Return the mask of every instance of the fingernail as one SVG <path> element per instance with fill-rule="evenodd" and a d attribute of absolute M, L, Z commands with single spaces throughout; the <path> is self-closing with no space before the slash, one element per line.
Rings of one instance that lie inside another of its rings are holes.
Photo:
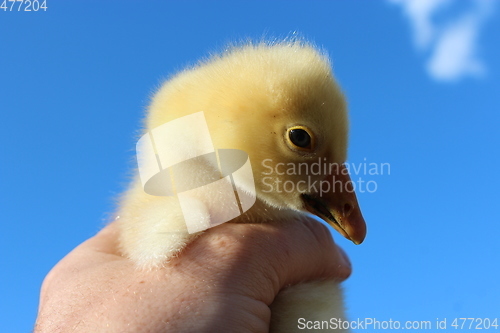
<path fill-rule="evenodd" d="M 343 259 L 343 263 L 348 267 L 350 268 L 352 267 L 351 262 L 349 258 L 345 252 L 341 247 L 337 246 L 338 249 L 342 259 Z"/>

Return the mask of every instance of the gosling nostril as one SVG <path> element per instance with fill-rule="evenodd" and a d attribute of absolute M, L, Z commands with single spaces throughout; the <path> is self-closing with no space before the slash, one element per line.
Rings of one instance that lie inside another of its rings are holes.
<path fill-rule="evenodd" d="M 345 203 L 343 209 L 343 214 L 344 216 L 348 216 L 350 213 L 352 209 L 352 207 L 349 203 Z"/>

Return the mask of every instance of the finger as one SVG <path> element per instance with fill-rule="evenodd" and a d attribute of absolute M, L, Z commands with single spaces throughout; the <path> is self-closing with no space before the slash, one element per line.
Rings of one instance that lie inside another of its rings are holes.
<path fill-rule="evenodd" d="M 204 235 L 191 244 L 177 260 L 181 262 L 189 262 L 208 267 L 219 280 L 221 275 L 225 276 L 226 285 L 249 289 L 254 293 L 254 297 L 268 303 L 272 302 L 272 296 L 277 294 L 283 287 L 301 282 L 325 279 L 334 279 L 340 281 L 347 278 L 351 272 L 351 265 L 346 255 L 334 242 L 328 229 L 320 223 L 312 219 L 306 219 L 279 225 L 275 224 L 226 224 L 207 230 Z"/>
<path fill-rule="evenodd" d="M 102 229 L 94 236 L 89 239 L 80 245 L 77 249 L 84 250 L 88 250 L 105 253 L 112 254 L 118 254 L 118 246 L 119 230 L 117 222 L 111 222 Z"/>

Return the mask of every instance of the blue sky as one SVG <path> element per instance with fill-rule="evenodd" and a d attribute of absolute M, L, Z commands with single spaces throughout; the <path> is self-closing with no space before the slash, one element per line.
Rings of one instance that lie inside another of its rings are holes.
<path fill-rule="evenodd" d="M 54 1 L 49 0 L 47 12 L 0 12 L 0 139 L 0 205 L 1 219 L 0 332 L 30 332 L 36 316 L 39 288 L 45 274 L 69 251 L 102 227 L 113 208 L 113 198 L 123 190 L 132 164 L 135 134 L 151 93 L 167 76 L 231 42 L 245 38 L 284 37 L 295 31 L 326 49 L 332 58 L 335 73 L 348 98 L 351 117 L 350 163 L 391 163 L 390 175 L 362 176 L 377 183 L 377 191 L 358 195 L 369 230 L 364 244 L 356 247 L 335 234 L 335 239 L 344 247 L 354 264 L 354 274 L 345 284 L 350 317 L 383 320 L 431 320 L 461 317 L 500 318 L 500 221 L 496 208 L 499 197 L 500 91 L 500 4 L 486 1 L 274 1 L 266 2 Z"/>

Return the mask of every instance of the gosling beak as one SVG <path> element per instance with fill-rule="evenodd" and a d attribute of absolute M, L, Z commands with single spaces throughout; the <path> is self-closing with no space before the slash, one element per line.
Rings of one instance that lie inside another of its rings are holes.
<path fill-rule="evenodd" d="M 366 225 L 357 201 L 356 195 L 347 169 L 342 165 L 331 175 L 327 176 L 323 182 L 327 182 L 330 186 L 326 187 L 326 183 L 322 183 L 321 189 L 330 189 L 326 192 L 321 192 L 317 194 L 302 194 L 302 199 L 306 210 L 322 219 L 329 224 L 345 237 L 358 245 L 362 243 L 366 235 Z"/>

